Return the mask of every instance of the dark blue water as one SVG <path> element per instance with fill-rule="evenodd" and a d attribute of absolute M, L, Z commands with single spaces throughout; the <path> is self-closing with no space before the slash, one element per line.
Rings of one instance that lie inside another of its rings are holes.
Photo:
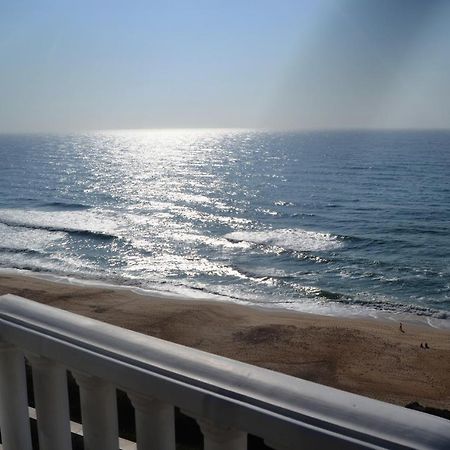
<path fill-rule="evenodd" d="M 208 130 L 204 131 L 135 131 L 58 135 L 0 135 L 0 266 L 111 282 L 173 292 L 216 294 L 238 301 L 325 312 L 367 310 L 411 313 L 445 318 L 450 310 L 450 132 L 356 132 L 276 133 Z"/>

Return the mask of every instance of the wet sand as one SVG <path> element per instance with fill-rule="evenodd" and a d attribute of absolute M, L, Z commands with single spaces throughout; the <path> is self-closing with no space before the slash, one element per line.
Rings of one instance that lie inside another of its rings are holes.
<path fill-rule="evenodd" d="M 126 328 L 181 344 L 366 396 L 401 405 L 416 401 L 426 406 L 450 409 L 450 330 L 436 329 L 424 324 L 403 323 L 404 333 L 400 331 L 398 322 L 378 319 L 344 318 L 322 316 L 286 311 L 244 306 L 210 300 L 169 298 L 143 295 L 127 290 L 105 286 L 83 286 L 50 281 L 30 276 L 2 273 L 0 277 L 0 295 L 10 293 Z M 420 348 L 421 342 L 428 342 L 429 349 Z"/>

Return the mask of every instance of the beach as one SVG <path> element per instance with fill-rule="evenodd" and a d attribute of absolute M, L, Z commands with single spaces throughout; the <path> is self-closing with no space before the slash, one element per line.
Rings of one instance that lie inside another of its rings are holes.
<path fill-rule="evenodd" d="M 424 406 L 446 409 L 450 407 L 450 330 L 433 328 L 425 324 L 402 321 L 402 333 L 399 321 L 369 318 L 350 318 L 323 316 L 270 308 L 240 305 L 226 302 L 141 294 L 118 286 L 64 283 L 19 273 L 0 273 L 0 295 L 10 293 L 139 332 L 184 345 L 369 397 L 404 406 L 412 402 L 417 402 Z M 430 349 L 420 348 L 425 341 Z"/>

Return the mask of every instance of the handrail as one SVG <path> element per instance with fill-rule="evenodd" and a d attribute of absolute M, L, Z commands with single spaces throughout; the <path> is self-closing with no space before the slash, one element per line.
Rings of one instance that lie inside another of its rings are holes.
<path fill-rule="evenodd" d="M 73 370 L 106 380 L 121 389 L 146 397 L 152 397 L 180 408 L 195 417 L 260 436 L 272 445 L 278 445 L 282 448 L 300 448 L 298 442 L 307 448 L 336 448 L 445 449 L 450 447 L 450 424 L 446 420 L 314 383 L 141 334 L 12 295 L 0 296 L 0 340 L 16 346 L 25 352 L 40 355 Z"/>

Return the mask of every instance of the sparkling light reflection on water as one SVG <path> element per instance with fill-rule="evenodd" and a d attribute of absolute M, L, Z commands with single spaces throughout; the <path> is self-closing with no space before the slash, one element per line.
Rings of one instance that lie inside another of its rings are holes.
<path fill-rule="evenodd" d="M 66 135 L 0 136 L 0 266 L 64 274 L 172 291 L 185 289 L 217 294 L 237 300 L 311 310 L 311 305 L 343 305 L 444 316 L 450 308 L 448 247 L 450 210 L 449 203 L 450 133 L 417 133 L 268 133 L 232 130 L 167 130 L 159 131 L 121 131 Z"/>

